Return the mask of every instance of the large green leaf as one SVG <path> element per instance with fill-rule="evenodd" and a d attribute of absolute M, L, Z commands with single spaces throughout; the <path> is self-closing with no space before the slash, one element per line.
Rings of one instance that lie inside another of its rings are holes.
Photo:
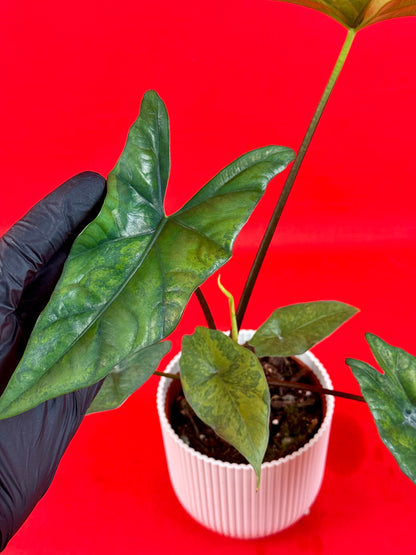
<path fill-rule="evenodd" d="M 347 363 L 358 381 L 363 395 L 369 406 L 376 423 L 378 430 L 383 441 L 396 459 L 402 470 L 412 481 L 416 484 L 416 358 L 401 349 L 391 346 L 375 335 L 367 334 L 367 340 L 374 356 L 384 373 L 382 374 L 368 364 L 354 359 L 347 359 Z"/>
<path fill-rule="evenodd" d="M 155 92 L 150 91 L 144 96 L 139 117 L 131 129 L 122 156 L 108 178 L 108 192 L 101 213 L 76 239 L 58 284 L 47 307 L 41 315 L 30 338 L 26 352 L 0 400 L 0 418 L 6 418 L 27 410 L 48 399 L 96 383 L 132 354 L 162 340 L 173 331 L 193 291 L 230 258 L 233 242 L 262 195 L 268 182 L 293 159 L 293 152 L 283 147 L 271 146 L 248 153 L 237 160 L 216 176 L 179 211 L 170 217 L 165 216 L 163 206 L 169 171 L 169 125 L 165 106 Z"/>
<path fill-rule="evenodd" d="M 346 304 L 335 301 L 316 301 L 318 302 L 301 303 L 282 307 L 274 311 L 264 324 L 260 326 L 249 342 L 256 350 L 257 356 L 295 356 L 305 352 L 332 333 L 347 320 L 359 311 L 358 309 Z"/>
<path fill-rule="evenodd" d="M 255 355 L 249 350 L 239 345 L 232 339 L 219 331 L 200 327 L 191 335 L 183 338 L 180 368 L 181 379 L 185 396 L 197 415 L 220 436 L 236 448 L 248 461 L 253 467 L 259 480 L 262 461 L 267 447 L 269 432 L 269 414 L 270 406 L 269 389 L 260 363 Z"/>
<path fill-rule="evenodd" d="M 87 412 L 92 413 L 113 409 L 118 407 L 133 393 L 144 384 L 157 368 L 161 360 L 171 348 L 171 344 L 168 340 L 150 346 L 130 355 L 111 370 L 105 379 L 103 384 L 98 394 L 90 406 Z"/>
<path fill-rule="evenodd" d="M 416 4 L 415 0 L 284 0 L 284 1 L 307 7 L 321 12 L 335 19 L 347 28 L 359 30 L 372 24 L 386 20 L 399 17 L 416 15 Z"/>

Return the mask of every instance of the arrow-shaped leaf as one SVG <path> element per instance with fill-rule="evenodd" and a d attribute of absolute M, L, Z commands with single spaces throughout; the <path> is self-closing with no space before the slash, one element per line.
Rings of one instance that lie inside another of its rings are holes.
<path fill-rule="evenodd" d="M 313 9 L 321 12 L 331 17 L 336 20 L 347 28 L 359 30 L 372 24 L 393 18 L 416 15 L 416 4 L 415 0 L 283 0 L 285 1 Z"/>
<path fill-rule="evenodd" d="M 370 408 L 382 440 L 396 459 L 401 469 L 412 481 L 416 484 L 416 358 L 403 350 L 390 345 L 374 335 L 367 334 L 367 340 L 374 356 L 384 373 L 383 375 L 367 363 L 352 359 L 346 361 L 360 385 L 362 393 Z"/>
<path fill-rule="evenodd" d="M 269 434 L 269 418 L 270 402 L 268 385 L 258 358 L 249 350 L 239 345 L 232 339 L 219 331 L 200 327 L 190 336 L 184 336 L 180 364 L 181 380 L 185 396 L 199 418 L 213 428 L 215 432 L 238 450 L 254 468 L 259 482 L 260 476 L 260 469 L 267 446 Z"/>
<path fill-rule="evenodd" d="M 274 311 L 264 324 L 260 326 L 249 342 L 256 350 L 257 357 L 272 356 L 295 356 L 305 352 L 324 339 L 332 333 L 359 310 L 349 305 L 335 301 L 316 301 L 318 302 L 300 303 L 280 308 Z"/>
<path fill-rule="evenodd" d="M 25 353 L 0 400 L 0 418 L 5 418 L 30 409 L 43 401 L 97 382 L 133 353 L 161 341 L 173 331 L 193 291 L 230 258 L 234 240 L 264 192 L 267 183 L 293 159 L 293 152 L 285 147 L 271 146 L 244 155 L 218 174 L 176 214 L 165 217 L 163 205 L 169 171 L 169 129 L 166 109 L 157 94 L 151 91 L 144 96 L 139 117 L 130 131 L 126 146 L 118 163 L 108 178 L 108 192 L 101 213 L 76 239 L 58 284 L 47 307 L 41 315 L 32 333 Z"/>

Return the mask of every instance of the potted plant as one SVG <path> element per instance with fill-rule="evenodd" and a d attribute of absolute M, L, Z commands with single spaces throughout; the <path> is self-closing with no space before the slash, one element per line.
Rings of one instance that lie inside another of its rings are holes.
<path fill-rule="evenodd" d="M 91 412 L 117 407 L 153 374 L 169 348 L 169 341 L 164 341 L 177 325 L 191 294 L 195 291 L 203 307 L 210 328 L 215 327 L 199 286 L 231 257 L 234 240 L 258 202 L 268 182 L 294 159 L 292 150 L 282 147 L 266 147 L 244 155 L 218 174 L 177 213 L 166 218 L 163 205 L 170 165 L 168 120 L 165 107 L 155 92 L 149 92 L 144 96 L 139 118 L 132 128 L 123 154 L 108 178 L 108 194 L 100 214 L 81 234 L 74 244 L 60 280 L 47 307 L 38 320 L 22 359 L 0 400 L 0 418 L 7 418 L 29 409 L 45 400 L 104 380 L 102 389 L 91 407 Z M 347 39 L 289 175 L 261 245 L 237 311 L 231 309 L 231 337 L 215 330 L 197 328 L 193 336 L 184 339 L 181 376 L 184 392 L 197 414 L 241 453 L 253 467 L 245 465 L 251 507 L 258 488 L 269 479 L 262 462 L 269 435 L 269 388 L 258 356 L 271 364 L 276 357 L 303 356 L 317 374 L 320 384 L 305 384 L 308 391 L 318 388 L 323 394 L 331 385 L 318 362 L 306 352 L 355 313 L 356 308 L 334 301 L 309 303 L 276 309 L 266 323 L 253 334 L 246 335 L 250 348 L 238 345 L 238 333 L 251 292 L 272 236 L 310 141 L 357 31 L 371 23 L 391 17 L 416 14 L 414 5 L 398 8 L 394 3 L 363 6 L 352 14 L 350 5 L 301 3 L 314 7 L 334 17 L 348 28 Z M 415 359 L 370 335 L 370 345 L 386 374 L 382 375 L 360 362 L 348 360 L 378 423 L 382 437 L 410 478 L 416 480 L 414 453 L 416 441 Z M 319 488 L 333 405 L 332 396 L 324 406 L 321 426 L 307 443 L 313 447 L 323 438 L 323 454 L 316 455 L 322 468 L 315 473 L 315 484 L 305 496 L 306 503 L 279 522 L 259 530 L 243 531 L 243 537 L 270 533 L 290 524 L 307 510 Z M 394 405 L 394 413 L 387 418 L 379 410 L 386 399 Z M 292 488 L 289 477 L 281 470 L 281 491 Z M 302 384 L 293 380 L 290 385 L 278 383 L 277 387 L 301 390 Z M 237 419 L 230 417 L 233 404 L 238 404 Z M 164 399 L 160 390 L 159 400 L 163 422 Z M 296 453 L 285 458 L 301 459 Z M 285 389 L 281 397 L 292 396 Z M 299 467 L 308 468 L 310 463 L 301 463 Z M 229 401 L 224 405 L 224 391 Z M 269 464 L 283 468 L 283 463 Z M 302 447 L 298 451 L 313 452 Z M 260 521 L 269 518 L 260 514 Z"/>
<path fill-rule="evenodd" d="M 264 537 L 284 529 L 306 514 L 318 494 L 323 478 L 328 442 L 334 407 L 334 397 L 312 393 L 310 389 L 300 390 L 277 386 L 272 378 L 281 371 L 289 370 L 288 381 L 303 373 L 301 387 L 308 387 L 312 380 L 322 388 L 332 389 L 332 383 L 324 367 L 309 351 L 298 358 L 272 357 L 261 358 L 265 366 L 259 368 L 259 376 L 264 370 L 267 376 L 266 386 L 257 399 L 244 379 L 239 380 L 244 369 L 252 369 L 259 364 L 257 357 L 244 347 L 235 347 L 231 338 L 200 327 L 194 335 L 184 338 L 183 349 L 168 365 L 166 372 L 176 374 L 180 368 L 181 381 L 186 384 L 187 372 L 199 377 L 200 388 L 192 387 L 190 399 L 198 411 L 198 401 L 204 403 L 214 414 L 206 418 L 228 442 L 220 440 L 213 431 L 198 418 L 183 396 L 180 382 L 162 378 L 158 387 L 157 404 L 172 485 L 183 507 L 199 522 L 211 530 L 233 537 L 246 538 Z M 254 336 L 252 331 L 242 330 L 239 337 L 244 342 Z M 234 367 L 220 362 L 226 352 L 226 359 L 233 357 Z M 257 471 L 257 475 L 240 453 L 244 452 Z M 261 422 L 262 412 L 267 414 L 267 423 Z M 239 447 L 240 452 L 230 447 L 230 442 Z M 198 414 L 204 419 L 205 414 L 203 408 Z M 211 353 L 206 356 L 207 347 Z"/>

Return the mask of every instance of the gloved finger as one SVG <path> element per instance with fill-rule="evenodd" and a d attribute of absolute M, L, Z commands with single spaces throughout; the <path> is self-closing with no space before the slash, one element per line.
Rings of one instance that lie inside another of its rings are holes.
<path fill-rule="evenodd" d="M 60 460 L 83 418 L 89 406 L 102 385 L 96 384 L 85 389 L 74 392 L 46 402 L 31 410 L 15 417 L 0 421 L 0 552 L 4 547 L 20 527 L 48 488 L 54 476 Z"/>
<path fill-rule="evenodd" d="M 74 177 L 63 184 L 39 202 L 0 239 L 0 254 L 2 282 L 0 292 L 0 300 L 7 298 L 14 309 L 18 305 L 20 293 L 42 267 L 48 263 L 52 256 L 64 246 L 68 240 L 74 237 L 91 218 L 91 213 L 102 198 L 105 186 L 105 181 L 103 177 L 92 172 L 85 172 Z M 7 288 L 13 287 L 9 291 L 11 295 L 5 294 Z"/>
<path fill-rule="evenodd" d="M 73 241 L 86 224 L 93 219 L 100 209 L 105 194 L 105 181 L 103 177 L 93 172 L 85 172 L 74 177 L 63 184 L 36 205 L 0 239 L 0 395 L 3 390 L 22 355 L 29 336 L 37 317 L 46 304 L 59 277 L 65 260 Z"/>

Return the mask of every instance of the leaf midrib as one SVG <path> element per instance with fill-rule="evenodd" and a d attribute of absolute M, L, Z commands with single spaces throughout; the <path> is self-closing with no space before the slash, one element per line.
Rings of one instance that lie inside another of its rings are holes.
<path fill-rule="evenodd" d="M 225 249 L 222 245 L 198 229 L 186 224 L 180 220 L 175 219 L 176 214 L 167 220 L 171 221 L 179 227 L 189 230 L 203 238 L 209 242 L 217 246 L 220 250 L 224 252 L 227 257 L 232 253 L 230 251 Z"/>
<path fill-rule="evenodd" d="M 224 380 L 222 378 L 218 372 L 214 368 L 214 374 L 207 377 L 206 380 L 203 380 L 202 383 L 217 379 L 221 383 L 221 387 L 231 401 L 230 404 L 233 405 L 239 416 L 241 421 L 245 424 L 245 420 L 242 415 L 234 398 L 229 392 Z M 248 433 L 246 437 L 248 437 L 253 451 L 257 453 L 257 448 L 254 443 L 251 433 Z M 245 426 L 247 430 L 247 432 L 249 427 Z"/>

